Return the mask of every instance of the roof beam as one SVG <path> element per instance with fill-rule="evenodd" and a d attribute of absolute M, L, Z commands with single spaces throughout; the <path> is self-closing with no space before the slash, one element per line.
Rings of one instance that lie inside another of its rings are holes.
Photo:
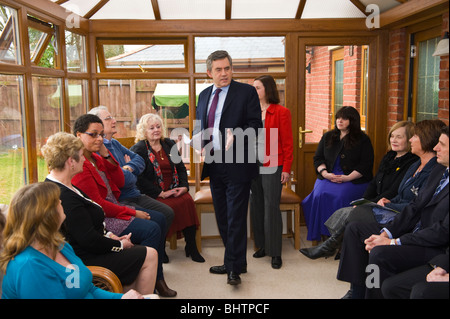
<path fill-rule="evenodd" d="M 155 20 L 161 20 L 161 16 L 159 7 L 158 0 L 151 0 L 151 2 L 155 18 Z"/>
<path fill-rule="evenodd" d="M 364 15 L 368 16 L 368 13 L 366 11 L 366 7 L 363 3 L 362 4 L 360 0 L 350 0 L 354 6 L 355 5 Z"/>
<path fill-rule="evenodd" d="M 433 11 L 438 10 L 435 12 L 448 10 L 448 0 L 411 0 L 384 12 L 380 16 L 380 24 L 381 28 L 389 26 L 396 25 L 407 19 L 416 17 L 420 15 L 425 17 L 429 13 L 433 16 Z"/>
<path fill-rule="evenodd" d="M 301 19 L 306 2 L 306 0 L 301 0 L 299 3 L 299 4 L 295 18 L 296 19 Z"/>
<path fill-rule="evenodd" d="M 227 20 L 231 20 L 232 4 L 232 0 L 226 0 L 225 5 L 225 19 Z"/>
<path fill-rule="evenodd" d="M 109 0 L 102 0 L 96 4 L 91 10 L 84 15 L 84 18 L 89 19 L 103 7 Z"/>

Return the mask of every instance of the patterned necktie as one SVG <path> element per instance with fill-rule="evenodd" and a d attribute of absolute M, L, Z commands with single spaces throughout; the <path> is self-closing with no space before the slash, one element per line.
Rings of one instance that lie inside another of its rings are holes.
<path fill-rule="evenodd" d="M 442 189 L 445 182 L 449 175 L 449 169 L 447 168 L 443 174 L 443 175 L 440 181 L 438 186 L 437 187 L 433 196 L 436 196 Z"/>
<path fill-rule="evenodd" d="M 216 110 L 218 102 L 219 94 L 221 91 L 220 87 L 219 89 L 218 87 L 215 92 L 215 95 L 211 104 L 210 109 L 208 115 L 208 128 L 210 128 L 214 127 L 215 115 Z"/>

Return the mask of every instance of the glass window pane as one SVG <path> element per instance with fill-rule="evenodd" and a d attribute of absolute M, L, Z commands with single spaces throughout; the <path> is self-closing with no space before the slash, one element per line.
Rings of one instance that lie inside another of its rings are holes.
<path fill-rule="evenodd" d="M 18 30 L 17 17 L 17 12 L 16 10 L 0 4 L 0 62 L 19 64 L 21 64 L 20 43 L 20 39 Z"/>
<path fill-rule="evenodd" d="M 70 127 L 72 128 L 75 121 L 78 117 L 82 115 L 87 113 L 88 109 L 88 80 L 83 80 L 69 79 L 68 82 L 69 84 L 68 89 L 69 97 L 70 119 Z"/>
<path fill-rule="evenodd" d="M 421 121 L 427 119 L 431 119 L 436 118 L 438 113 L 439 83 L 439 71 L 440 57 L 433 57 L 432 55 L 440 38 L 436 37 L 419 43 L 419 59 L 418 74 L 417 97 L 417 103 L 416 101 L 417 108 L 416 121 Z"/>
<path fill-rule="evenodd" d="M 109 45 L 105 44 L 103 47 L 105 58 L 105 68 L 186 68 L 184 46 L 183 44 L 148 44 L 150 45 L 135 44 L 126 45 L 120 44 L 113 44 Z"/>
<path fill-rule="evenodd" d="M 0 204 L 9 204 L 11 198 L 15 191 L 25 184 L 27 180 L 26 175 L 26 169 L 27 163 L 24 136 L 26 136 L 23 123 L 23 115 L 22 111 L 23 107 L 23 76 L 0 74 L 0 80 L 1 84 L 0 91 L 0 177 Z"/>
<path fill-rule="evenodd" d="M 195 71 L 199 73 L 206 73 L 206 59 L 211 53 L 217 50 L 226 50 L 230 55 L 233 61 L 233 68 L 234 72 L 261 72 L 265 73 L 272 72 L 285 72 L 285 37 L 195 37 Z"/>
<path fill-rule="evenodd" d="M 32 16 L 28 16 L 28 22 L 29 24 L 28 31 L 30 54 L 31 62 L 38 66 L 50 68 L 57 68 L 58 64 L 58 60 L 57 27 L 52 24 L 36 18 Z"/>
<path fill-rule="evenodd" d="M 42 77 L 33 77 L 32 81 L 33 85 L 33 92 L 34 112 L 36 131 L 36 146 L 38 161 L 38 180 L 43 181 L 48 173 L 48 171 L 43 158 L 40 152 L 40 148 L 45 145 L 46 141 L 49 136 L 62 130 L 61 120 L 62 112 L 61 83 L 61 79 Z"/>
<path fill-rule="evenodd" d="M 67 67 L 68 71 L 83 72 L 87 72 L 86 65 L 86 53 L 85 36 L 68 31 L 65 31 L 65 35 L 66 57 Z"/>

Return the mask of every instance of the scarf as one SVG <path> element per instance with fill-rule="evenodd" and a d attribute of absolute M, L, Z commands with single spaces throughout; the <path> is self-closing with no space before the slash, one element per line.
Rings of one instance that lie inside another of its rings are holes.
<path fill-rule="evenodd" d="M 147 140 L 145 142 L 147 147 L 149 159 L 153 166 L 155 173 L 157 177 L 157 181 L 162 190 L 164 190 L 164 183 L 162 174 L 159 163 L 158 162 L 154 153 L 153 152 L 151 147 Z M 173 165 L 172 183 L 169 187 L 170 190 L 179 186 L 179 179 L 176 167 L 174 166 Z M 170 158 L 169 161 L 170 163 Z"/>

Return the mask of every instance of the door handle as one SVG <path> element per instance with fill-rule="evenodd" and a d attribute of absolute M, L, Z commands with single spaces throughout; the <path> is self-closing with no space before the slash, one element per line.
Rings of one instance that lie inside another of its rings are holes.
<path fill-rule="evenodd" d="M 303 130 L 303 129 L 300 125 L 299 130 L 299 148 L 302 148 L 303 144 L 303 134 L 307 133 L 311 133 L 313 132 L 312 130 L 308 130 L 308 129 Z"/>

